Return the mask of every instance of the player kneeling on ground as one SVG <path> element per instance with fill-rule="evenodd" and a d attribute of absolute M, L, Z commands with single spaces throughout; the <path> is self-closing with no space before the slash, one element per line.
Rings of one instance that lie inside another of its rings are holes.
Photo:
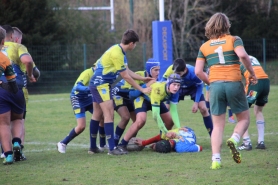
<path fill-rule="evenodd" d="M 195 131 L 188 127 L 182 127 L 184 128 L 175 129 L 171 130 L 165 134 L 159 135 L 156 136 L 147 140 L 137 139 L 136 139 L 135 143 L 136 143 L 140 146 L 145 146 L 154 143 L 151 147 L 154 151 L 161 153 L 168 153 L 172 151 L 174 151 L 178 153 L 193 152 L 198 152 L 202 151 L 202 146 L 196 144 L 196 136 L 194 132 Z"/>

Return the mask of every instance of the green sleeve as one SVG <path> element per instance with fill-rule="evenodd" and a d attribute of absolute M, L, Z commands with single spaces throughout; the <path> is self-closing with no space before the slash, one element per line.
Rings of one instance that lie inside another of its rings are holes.
<path fill-rule="evenodd" d="M 167 133 L 168 131 L 165 126 L 160 116 L 160 107 L 158 107 L 152 106 L 152 112 L 153 118 L 156 122 L 157 123 L 159 128 L 163 133 Z"/>
<path fill-rule="evenodd" d="M 172 117 L 174 124 L 176 127 L 176 128 L 180 128 L 180 122 L 178 114 L 177 105 L 172 103 L 170 103 L 170 113 Z"/>

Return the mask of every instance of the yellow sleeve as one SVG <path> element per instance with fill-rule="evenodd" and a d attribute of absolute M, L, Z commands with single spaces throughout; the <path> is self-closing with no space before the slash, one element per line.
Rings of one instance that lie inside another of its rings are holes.
<path fill-rule="evenodd" d="M 174 73 L 173 68 L 172 70 L 173 66 L 174 65 L 170 65 L 167 69 L 163 76 L 164 80 L 168 80 L 167 79 L 170 75 Z"/>

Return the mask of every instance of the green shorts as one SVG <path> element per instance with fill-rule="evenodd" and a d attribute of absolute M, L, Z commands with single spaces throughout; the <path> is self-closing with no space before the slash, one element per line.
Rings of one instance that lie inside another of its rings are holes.
<path fill-rule="evenodd" d="M 226 113 L 227 104 L 229 104 L 232 111 L 234 114 L 240 113 L 249 109 L 246 97 L 244 90 L 244 87 L 241 81 L 235 82 L 230 82 L 218 81 L 210 84 L 210 106 L 211 114 L 214 115 L 220 115 Z"/>
<path fill-rule="evenodd" d="M 268 96 L 270 89 L 270 83 L 269 79 L 258 79 L 258 83 L 255 85 L 249 85 L 248 87 L 247 96 L 247 100 L 250 106 L 255 103 L 255 105 L 260 106 L 264 106 L 268 101 Z"/>

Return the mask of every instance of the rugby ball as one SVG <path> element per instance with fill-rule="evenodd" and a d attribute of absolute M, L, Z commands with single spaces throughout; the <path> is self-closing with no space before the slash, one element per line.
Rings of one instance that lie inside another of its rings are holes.
<path fill-rule="evenodd" d="M 129 142 L 127 146 L 127 150 L 130 151 L 141 151 L 146 147 L 144 146 L 140 146 L 135 143 L 135 140 L 138 138 L 134 137 L 130 139 Z"/>
<path fill-rule="evenodd" d="M 36 67 L 34 67 L 33 70 L 33 74 L 34 78 L 38 79 L 40 76 L 40 72 L 38 68 Z"/>

